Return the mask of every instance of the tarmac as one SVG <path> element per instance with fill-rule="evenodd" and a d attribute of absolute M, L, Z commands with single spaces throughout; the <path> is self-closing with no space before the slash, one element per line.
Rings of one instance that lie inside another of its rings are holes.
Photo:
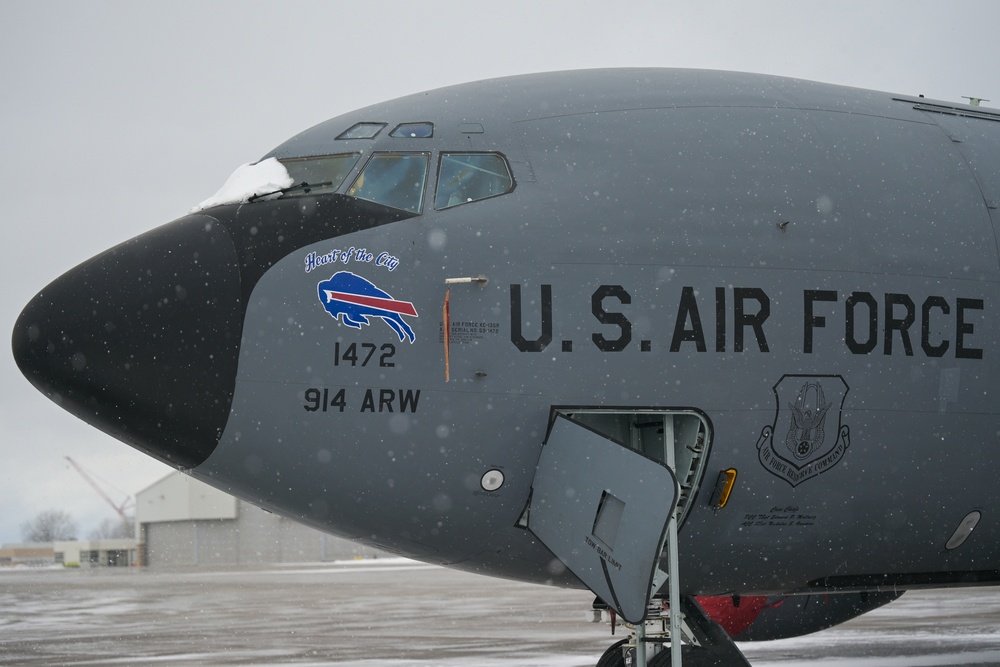
<path fill-rule="evenodd" d="M 606 647 L 624 635 L 611 636 L 609 626 L 584 620 L 593 598 L 587 591 L 558 589 L 483 577 L 399 559 L 252 568 L 169 571 L 141 568 L 89 569 L 0 569 L 0 665 L 163 665 L 168 667 L 250 665 L 434 667 L 593 667 Z M 941 665 L 1000 665 L 1000 587 L 908 592 L 898 601 L 830 630 L 790 640 L 740 644 L 753 667 L 935 667 Z"/>

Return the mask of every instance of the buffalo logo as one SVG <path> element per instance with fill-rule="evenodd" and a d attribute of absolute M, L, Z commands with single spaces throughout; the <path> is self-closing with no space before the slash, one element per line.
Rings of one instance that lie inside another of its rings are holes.
<path fill-rule="evenodd" d="M 843 405 L 849 389 L 842 377 L 833 375 L 819 376 L 785 375 L 773 387 L 777 405 L 774 423 L 763 428 L 757 442 L 758 458 L 766 469 L 794 486 L 826 471 L 840 461 L 850 444 L 850 434 L 848 426 L 841 423 Z"/>
<path fill-rule="evenodd" d="M 415 335 L 411 327 L 403 320 L 402 316 L 419 317 L 411 302 L 396 300 L 369 281 L 348 271 L 339 271 L 328 280 L 318 282 L 318 293 L 319 299 L 325 310 L 333 317 L 348 326 L 359 329 L 364 325 L 370 324 L 369 317 L 378 317 L 397 333 L 400 342 L 407 338 L 411 344 L 415 341 Z"/>

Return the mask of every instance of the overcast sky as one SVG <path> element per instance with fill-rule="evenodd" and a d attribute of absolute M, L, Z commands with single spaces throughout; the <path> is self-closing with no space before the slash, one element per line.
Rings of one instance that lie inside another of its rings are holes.
<path fill-rule="evenodd" d="M 759 72 L 956 101 L 965 94 L 1000 101 L 1000 72 L 996 42 L 1000 3 L 993 1 L 694 2 L 585 2 L 303 2 L 60 2 L 0 0 L 0 186 L 3 190 L 0 326 L 8 337 L 20 309 L 53 278 L 104 249 L 178 217 L 216 191 L 238 165 L 255 160 L 294 133 L 352 109 L 425 89 L 496 76 L 552 70 L 626 66 L 706 68 Z M 114 512 L 63 459 L 67 454 L 93 473 L 118 503 L 171 471 L 67 414 L 34 390 L 18 371 L 7 347 L 0 361 L 0 542 L 20 541 L 20 525 L 45 509 L 71 512 L 84 538 Z"/>

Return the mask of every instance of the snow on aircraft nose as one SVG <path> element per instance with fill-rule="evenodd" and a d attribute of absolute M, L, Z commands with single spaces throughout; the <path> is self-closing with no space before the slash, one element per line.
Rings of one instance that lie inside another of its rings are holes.
<path fill-rule="evenodd" d="M 214 217 L 194 213 L 110 249 L 71 270 L 43 289 L 22 311 L 13 330 L 12 345 L 16 363 L 29 381 L 57 404 L 97 428 L 170 465 L 189 468 L 205 460 L 214 449 L 227 420 L 234 390 L 242 322 L 240 278 L 236 251 L 229 233 Z"/>

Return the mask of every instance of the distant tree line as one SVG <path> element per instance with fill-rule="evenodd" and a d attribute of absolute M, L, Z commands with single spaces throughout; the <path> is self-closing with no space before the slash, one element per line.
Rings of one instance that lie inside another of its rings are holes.
<path fill-rule="evenodd" d="M 60 510 L 47 510 L 39 513 L 34 519 L 24 522 L 21 526 L 22 539 L 26 542 L 45 543 L 57 541 L 67 541 L 76 540 L 78 531 L 76 523 L 68 513 Z M 108 518 L 104 520 L 99 527 L 89 533 L 89 539 L 134 538 L 134 522 Z"/>
<path fill-rule="evenodd" d="M 22 524 L 21 529 L 22 537 L 25 542 L 33 542 L 42 543 L 76 539 L 77 527 L 71 516 L 66 512 L 59 510 L 46 510 L 41 512 L 33 519 Z"/>

